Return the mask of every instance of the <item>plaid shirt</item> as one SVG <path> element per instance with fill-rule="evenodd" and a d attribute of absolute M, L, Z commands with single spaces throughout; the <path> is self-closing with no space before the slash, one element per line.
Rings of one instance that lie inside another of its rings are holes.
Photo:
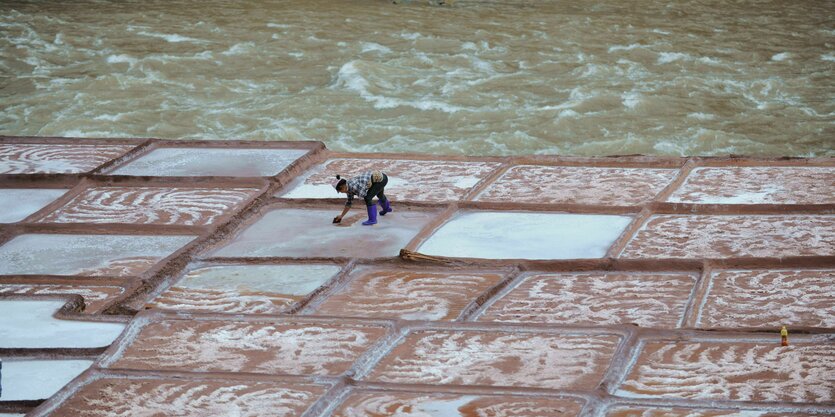
<path fill-rule="evenodd" d="M 366 197 L 368 191 L 374 183 L 382 181 L 383 177 L 383 173 L 380 171 L 367 171 L 358 176 L 347 179 L 346 184 L 348 189 L 347 194 L 348 194 L 346 206 L 351 208 L 354 197 L 358 196 L 362 198 Z"/>

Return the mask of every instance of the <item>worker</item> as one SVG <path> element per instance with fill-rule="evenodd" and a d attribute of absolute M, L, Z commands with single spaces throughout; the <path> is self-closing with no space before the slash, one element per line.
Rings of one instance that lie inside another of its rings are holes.
<path fill-rule="evenodd" d="M 343 193 L 347 194 L 347 200 L 342 213 L 333 219 L 333 223 L 340 223 L 343 218 L 351 208 L 354 197 L 357 196 L 363 198 L 366 205 L 368 216 L 368 220 L 361 224 L 368 226 L 377 224 L 377 217 L 376 204 L 372 202 L 374 197 L 377 197 L 382 209 L 379 214 L 383 216 L 388 213 L 393 211 L 389 201 L 383 192 L 388 182 L 388 178 L 386 174 L 381 171 L 369 171 L 347 180 L 337 174 L 334 186 L 338 193 Z"/>

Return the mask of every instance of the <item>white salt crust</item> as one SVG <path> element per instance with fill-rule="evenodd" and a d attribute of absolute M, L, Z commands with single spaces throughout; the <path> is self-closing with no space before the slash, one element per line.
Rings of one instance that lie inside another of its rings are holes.
<path fill-rule="evenodd" d="M 340 268 L 333 265 L 225 265 L 197 269 L 190 272 L 174 286 L 187 289 L 203 289 L 223 291 L 233 291 L 264 292 L 294 295 L 306 295 L 315 290 L 325 282 L 339 272 Z"/>
<path fill-rule="evenodd" d="M 564 214 L 521 212 L 471 212 L 458 215 L 445 224 L 420 246 L 419 252 L 429 255 L 452 257 L 496 259 L 568 259 L 599 258 L 605 256 L 607 250 L 629 224 L 633 218 L 625 216 Z"/>
<path fill-rule="evenodd" d="M 115 323 L 84 321 L 60 320 L 52 317 L 66 302 L 62 300 L 1 300 L 0 305 L 0 348 L 91 348 L 107 346 L 121 334 L 125 327 L 124 323 Z"/>
<path fill-rule="evenodd" d="M 306 154 L 307 150 L 283 149 L 223 149 L 189 148 L 160 148 L 153 151 L 111 172 L 115 175 L 148 176 L 216 176 L 259 177 L 276 175 L 297 159 Z"/>
<path fill-rule="evenodd" d="M 42 400 L 50 397 L 72 380 L 91 366 L 94 361 L 84 360 L 2 360 L 2 395 L 0 401 Z"/>
<path fill-rule="evenodd" d="M 0 223 L 8 223 L 17 222 L 22 220 L 46 206 L 68 191 L 64 189 L 0 189 Z"/>

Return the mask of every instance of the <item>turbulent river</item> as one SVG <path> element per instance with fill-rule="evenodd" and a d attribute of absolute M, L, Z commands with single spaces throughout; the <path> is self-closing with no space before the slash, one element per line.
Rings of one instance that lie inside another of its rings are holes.
<path fill-rule="evenodd" d="M 461 1 L 441 6 L 418 0 L 396 4 L 384 0 L 210 1 L 0 1 L 0 6 L 0 135 L 103 137 L 154 137 L 178 139 L 323 140 L 331 149 L 361 152 L 418 152 L 442 154 L 501 155 L 525 154 L 604 155 L 617 154 L 700 155 L 742 154 L 755 155 L 835 156 L 835 0 L 766 1 L 693 0 Z"/>

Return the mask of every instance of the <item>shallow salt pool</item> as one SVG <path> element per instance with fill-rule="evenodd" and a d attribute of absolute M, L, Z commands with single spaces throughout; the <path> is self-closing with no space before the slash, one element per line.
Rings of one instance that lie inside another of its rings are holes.
<path fill-rule="evenodd" d="M 567 259 L 600 258 L 606 255 L 608 249 L 633 219 L 627 216 L 518 212 L 469 212 L 458 215 L 445 224 L 417 249 L 422 254 L 451 257 L 497 259 Z"/>
<path fill-rule="evenodd" d="M 305 154 L 307 150 L 283 149 L 225 149 L 164 148 L 153 151 L 112 172 L 115 175 L 148 176 L 216 176 L 259 177 L 276 175 L 297 159 Z"/>
<path fill-rule="evenodd" d="M 61 196 L 69 190 L 64 189 L 0 189 L 0 223 L 8 223 L 17 222 L 22 220 L 46 206 Z"/>
<path fill-rule="evenodd" d="M 92 348 L 108 346 L 121 334 L 125 327 L 124 323 L 114 323 L 58 319 L 52 316 L 67 302 L 61 300 L 1 300 L 0 305 L 0 348 Z"/>
<path fill-rule="evenodd" d="M 68 383 L 91 366 L 94 361 L 88 360 L 14 360 L 2 359 L 2 393 L 0 401 L 19 401 L 48 399 Z"/>

